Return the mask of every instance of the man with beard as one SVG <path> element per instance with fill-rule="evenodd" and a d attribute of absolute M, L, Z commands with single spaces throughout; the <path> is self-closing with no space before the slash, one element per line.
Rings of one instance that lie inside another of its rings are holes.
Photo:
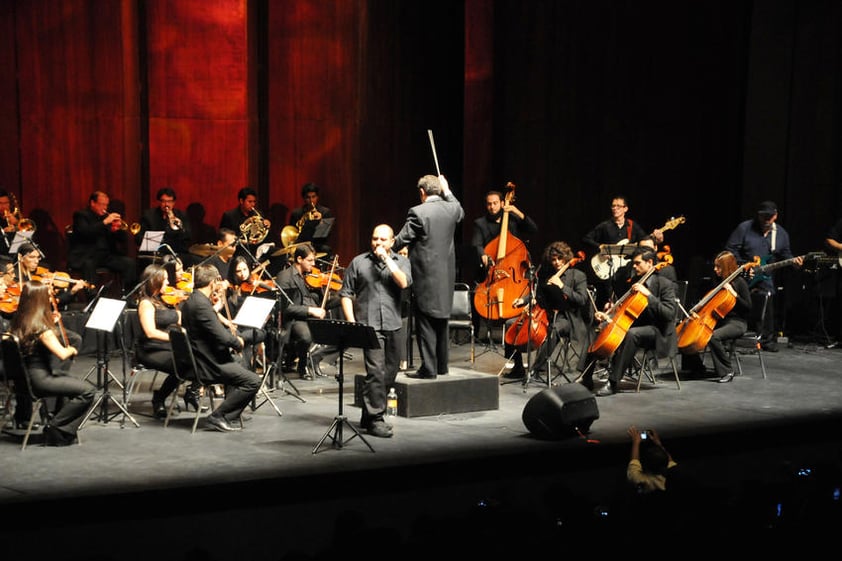
<path fill-rule="evenodd" d="M 538 228 L 533 219 L 529 217 L 514 205 L 506 202 L 502 193 L 498 191 L 493 190 L 486 192 L 486 211 L 485 215 L 474 220 L 471 244 L 477 257 L 476 262 L 476 281 L 481 282 L 485 279 L 497 256 L 485 254 L 485 248 L 488 243 L 497 238 L 500 234 L 504 212 L 509 212 L 508 230 L 512 235 L 526 242 L 524 238 L 537 233 Z M 480 318 L 484 316 L 475 309 L 473 315 L 475 333 L 480 334 Z"/>

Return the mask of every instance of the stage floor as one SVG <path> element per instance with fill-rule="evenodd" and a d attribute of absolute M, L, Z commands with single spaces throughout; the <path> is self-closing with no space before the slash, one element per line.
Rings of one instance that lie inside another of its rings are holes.
<path fill-rule="evenodd" d="M 80 431 L 81 445 L 62 448 L 42 447 L 35 435 L 26 450 L 20 451 L 20 438 L 5 434 L 0 439 L 0 501 L 15 520 L 2 531 L 18 536 L 10 543 L 21 552 L 31 548 L 38 524 L 50 524 L 54 539 L 40 547 L 75 557 L 98 550 L 101 559 L 185 559 L 204 551 L 217 560 L 246 552 L 281 559 L 288 554 L 323 555 L 356 532 L 393 532 L 406 543 L 427 524 L 439 529 L 474 524 L 473 513 L 492 511 L 501 519 L 526 515 L 536 524 L 558 533 L 574 504 L 598 519 L 609 504 L 628 461 L 628 425 L 657 429 L 676 461 L 730 498 L 744 492 L 747 485 L 783 479 L 803 468 L 840 476 L 827 467 L 840 459 L 839 430 L 842 414 L 841 351 L 809 342 L 783 346 L 779 353 L 764 353 L 768 378 L 763 379 L 756 356 L 743 357 L 744 374 L 728 384 L 682 372 L 680 391 L 670 376 L 659 376 L 657 385 L 644 382 L 638 394 L 630 384 L 618 395 L 596 398 L 599 415 L 586 435 L 550 440 L 536 439 L 523 424 L 522 413 L 528 401 L 549 388 L 545 379 L 512 382 L 500 377 L 498 410 L 394 419 L 394 438 L 354 437 L 360 411 L 354 404 L 353 376 L 363 371 L 361 350 L 350 349 L 351 358 L 344 361 L 342 447 L 335 447 L 329 434 L 341 406 L 335 367 L 323 366 L 325 376 L 309 382 L 288 375 L 300 398 L 276 388 L 271 394 L 282 416 L 267 403 L 257 409 L 243 432 L 221 433 L 206 428 L 202 419 L 195 435 L 190 432 L 193 415 L 182 412 L 167 428 L 150 416 L 149 387 L 153 373 L 146 373 L 128 409 L 140 428 L 118 415 L 105 422 L 95 418 Z M 469 343 L 452 345 L 451 376 L 498 376 L 506 361 L 499 347 L 476 346 L 477 362 L 470 363 Z M 109 355 L 108 368 L 119 380 L 129 369 L 118 352 Z M 93 357 L 79 357 L 73 371 L 81 377 L 97 368 Z M 558 375 L 552 385 L 569 383 Z M 114 397 L 120 399 L 119 388 L 111 385 Z M 119 410 L 109 402 L 110 415 Z"/>

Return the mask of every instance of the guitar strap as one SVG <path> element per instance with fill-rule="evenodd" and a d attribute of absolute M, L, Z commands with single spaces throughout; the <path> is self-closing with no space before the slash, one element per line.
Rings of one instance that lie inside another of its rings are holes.
<path fill-rule="evenodd" d="M 632 235 L 632 228 L 633 222 L 630 218 L 629 220 L 628 218 L 626 227 L 627 233 L 627 237 L 628 241 L 631 241 Z"/>
<path fill-rule="evenodd" d="M 776 223 L 772 223 L 771 234 L 771 250 L 770 254 L 775 252 L 776 244 L 776 232 L 777 230 Z"/>

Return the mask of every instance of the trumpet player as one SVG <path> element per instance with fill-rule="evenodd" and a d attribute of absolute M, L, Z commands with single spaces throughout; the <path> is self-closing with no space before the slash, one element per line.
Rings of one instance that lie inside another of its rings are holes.
<path fill-rule="evenodd" d="M 135 235 L 135 242 L 139 248 L 147 231 L 164 233 L 157 252 L 165 254 L 174 253 L 187 268 L 198 262 L 195 256 L 188 252 L 191 239 L 191 232 L 189 221 L 184 212 L 175 208 L 177 196 L 175 191 L 172 187 L 166 186 L 159 189 L 156 194 L 157 206 L 147 209 L 140 218 L 140 229 Z"/>
<path fill-rule="evenodd" d="M 332 253 L 328 241 L 330 230 L 324 235 L 316 227 L 326 218 L 334 219 L 334 214 L 330 208 L 320 204 L 320 187 L 314 183 L 308 182 L 302 186 L 301 193 L 303 204 L 291 211 L 289 225 L 294 226 L 299 229 L 299 236 L 295 242 L 301 242 L 310 241 L 317 253 L 324 253 L 329 257 Z"/>
<path fill-rule="evenodd" d="M 120 276 L 124 293 L 132 289 L 136 280 L 136 261 L 128 255 L 129 232 L 120 213 L 108 211 L 110 200 L 108 194 L 103 191 L 93 191 L 89 197 L 87 208 L 75 211 L 73 215 L 72 232 L 68 237 L 69 246 L 67 264 L 74 274 L 91 284 L 97 284 L 97 268 L 104 268 Z"/>
<path fill-rule="evenodd" d="M 0 227 L 2 225 L 3 241 L 0 245 L 0 254 L 8 255 L 8 251 L 14 238 L 16 232 L 18 228 L 19 217 L 15 216 L 12 201 L 12 197 L 8 191 L 0 189 Z"/>

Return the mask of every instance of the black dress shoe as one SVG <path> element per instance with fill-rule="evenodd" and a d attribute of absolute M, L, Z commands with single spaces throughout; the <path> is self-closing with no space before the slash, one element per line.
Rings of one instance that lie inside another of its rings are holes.
<path fill-rule="evenodd" d="M 389 429 L 383 421 L 372 423 L 370 427 L 367 430 L 368 434 L 378 437 L 384 438 L 388 438 L 393 436 L 393 432 L 390 428 Z"/>
<path fill-rule="evenodd" d="M 618 388 L 616 383 L 609 382 L 598 391 L 596 395 L 599 396 L 606 396 L 613 395 L 618 393 Z"/>
<path fill-rule="evenodd" d="M 77 440 L 75 436 L 64 432 L 55 427 L 49 425 L 43 428 L 44 441 L 45 445 L 59 447 L 68 446 L 74 444 Z"/>
<path fill-rule="evenodd" d="M 212 415 L 207 416 L 207 421 L 210 426 L 215 429 L 224 432 L 229 432 L 238 431 L 242 428 L 233 426 L 224 418 L 220 416 Z"/>
<path fill-rule="evenodd" d="M 526 372 L 522 365 L 513 367 L 509 372 L 503 374 L 503 378 L 510 379 L 520 379 L 525 378 Z"/>
<path fill-rule="evenodd" d="M 409 378 L 413 379 L 434 380 L 438 377 L 434 374 L 425 374 L 416 372 L 414 373 L 408 373 L 405 375 Z"/>
<path fill-rule="evenodd" d="M 585 388 L 592 392 L 593 392 L 594 388 L 594 384 L 592 379 L 589 379 L 583 378 L 580 382 Z"/>
<path fill-rule="evenodd" d="M 734 377 L 734 373 L 733 371 L 726 374 L 719 378 L 718 383 L 726 383 L 731 382 Z"/>

